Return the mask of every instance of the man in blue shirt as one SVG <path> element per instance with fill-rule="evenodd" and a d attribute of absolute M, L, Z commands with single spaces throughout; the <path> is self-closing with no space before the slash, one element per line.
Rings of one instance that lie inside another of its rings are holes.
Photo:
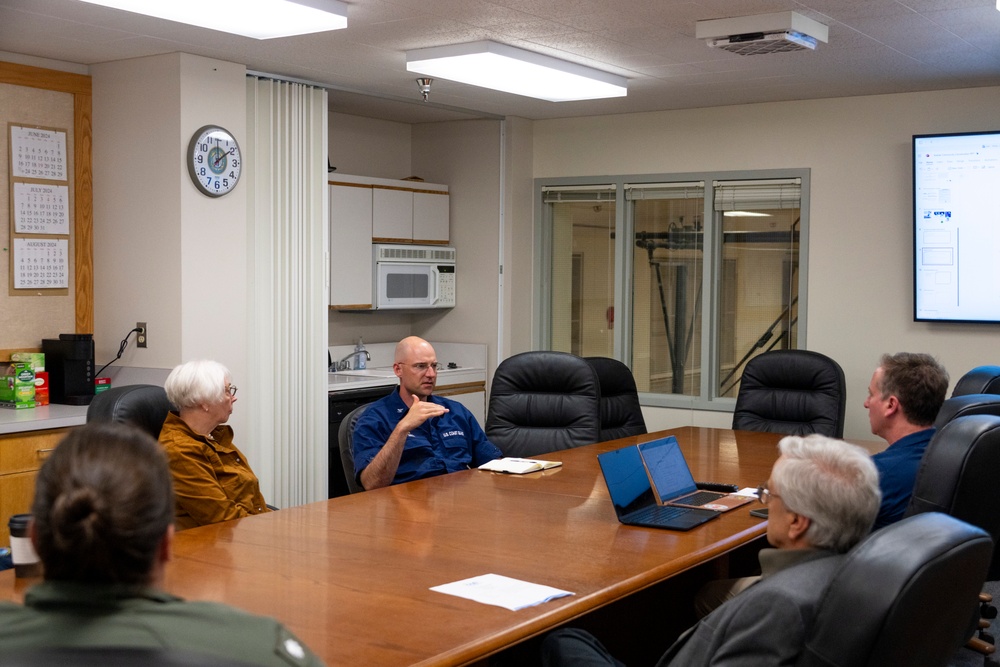
<path fill-rule="evenodd" d="M 913 491 L 916 475 L 924 452 L 935 431 L 932 426 L 945 398 L 949 382 L 949 376 L 943 367 L 929 354 L 905 353 L 883 355 L 872 377 L 864 405 L 868 411 L 872 433 L 886 440 L 890 444 L 887 449 L 872 457 L 879 473 L 882 501 L 873 529 L 880 528 L 900 520 L 903 516 Z"/>
<path fill-rule="evenodd" d="M 436 385 L 438 363 L 433 347 L 425 340 L 412 336 L 402 340 L 396 347 L 393 369 L 400 381 L 399 389 L 368 407 L 356 424 L 353 435 L 353 450 L 356 476 L 362 487 L 368 490 L 474 467 L 502 456 L 500 450 L 489 441 L 473 415 L 461 403 L 432 395 Z"/>

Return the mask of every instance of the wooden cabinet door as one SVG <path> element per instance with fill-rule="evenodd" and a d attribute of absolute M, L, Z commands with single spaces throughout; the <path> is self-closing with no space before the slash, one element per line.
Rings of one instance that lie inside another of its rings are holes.
<path fill-rule="evenodd" d="M 33 499 L 35 478 L 39 468 L 61 439 L 68 433 L 70 429 L 53 429 L 0 435 L 0 545 L 9 545 L 9 531 L 8 522 L 11 515 L 29 512 Z"/>

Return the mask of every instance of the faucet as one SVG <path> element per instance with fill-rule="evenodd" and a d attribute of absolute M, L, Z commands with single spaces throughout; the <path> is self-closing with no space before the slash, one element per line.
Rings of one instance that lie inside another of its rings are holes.
<path fill-rule="evenodd" d="M 331 369 L 333 372 L 347 370 L 351 370 L 351 360 L 358 355 L 363 354 L 365 355 L 366 360 L 371 361 L 371 354 L 366 350 L 355 350 L 350 353 L 334 364 Z"/>

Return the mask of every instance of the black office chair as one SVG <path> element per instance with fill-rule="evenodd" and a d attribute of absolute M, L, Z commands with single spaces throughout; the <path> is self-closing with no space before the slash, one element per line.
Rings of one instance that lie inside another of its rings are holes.
<path fill-rule="evenodd" d="M 993 546 L 990 536 L 979 528 L 941 513 L 926 513 L 906 519 L 873 533 L 849 553 L 828 586 L 797 664 L 801 667 L 853 667 L 897 665 L 929 667 L 944 667 L 965 642 L 972 603 L 983 582 Z"/>
<path fill-rule="evenodd" d="M 1000 366 L 984 365 L 971 370 L 959 379 L 952 393 L 952 398 L 969 394 L 1000 394 Z"/>
<path fill-rule="evenodd" d="M 175 408 L 170 402 L 162 386 L 141 384 L 114 387 L 96 395 L 87 409 L 87 421 L 111 421 L 129 424 L 139 428 L 157 440 L 168 413 Z M 267 503 L 268 508 L 275 510 L 280 508 Z"/>
<path fill-rule="evenodd" d="M 356 478 L 352 445 L 354 428 L 361 415 L 371 404 L 364 404 L 355 408 L 345 416 L 339 427 L 338 434 L 338 441 L 343 469 L 349 491 L 353 494 L 364 491 L 363 487 L 357 482 Z"/>
<path fill-rule="evenodd" d="M 1000 415 L 1000 395 L 994 394 L 967 394 L 953 397 L 945 400 L 942 404 L 934 423 L 934 427 L 939 429 L 947 423 L 959 417 L 978 414 L 985 414 Z"/>
<path fill-rule="evenodd" d="M 775 350 L 760 354 L 747 363 L 742 376 L 732 423 L 732 429 L 800 435 L 816 433 L 839 438 L 843 436 L 846 401 L 846 385 L 844 372 L 837 362 L 823 354 L 806 350 Z"/>
<path fill-rule="evenodd" d="M 995 482 L 997 472 L 1000 468 L 1000 416 L 989 414 L 975 414 L 958 417 L 942 426 L 935 434 L 927 448 L 918 471 L 913 492 L 905 516 L 912 516 L 927 512 L 942 512 L 983 529 L 990 535 L 995 544 L 1000 538 L 1000 495 L 996 491 Z M 987 594 L 980 597 L 982 607 L 969 626 L 967 638 L 972 636 L 981 614 L 984 618 L 995 618 L 996 610 L 989 604 L 992 600 Z M 993 638 L 981 630 L 978 640 L 970 643 L 970 648 L 987 653 L 993 652 Z M 992 557 L 985 580 L 995 581 L 1000 578 L 1000 551 Z"/>
<path fill-rule="evenodd" d="M 589 363 L 573 354 L 551 351 L 533 351 L 515 355 L 504 360 L 495 371 L 492 383 L 485 431 L 488 437 L 506 456 L 525 457 L 595 443 L 600 439 L 600 391 L 597 376 Z"/>
<path fill-rule="evenodd" d="M 645 434 L 648 432 L 641 410 L 635 380 L 629 367 L 618 360 L 604 357 L 586 357 L 585 359 L 595 371 L 599 382 L 601 419 L 599 441 L 607 441 L 629 436 Z"/>
<path fill-rule="evenodd" d="M 130 424 L 143 430 L 155 439 L 159 438 L 160 431 L 167 415 L 174 407 L 167 398 L 162 386 L 139 384 L 113 387 L 96 395 L 91 402 L 87 411 L 87 421 L 112 421 Z"/>

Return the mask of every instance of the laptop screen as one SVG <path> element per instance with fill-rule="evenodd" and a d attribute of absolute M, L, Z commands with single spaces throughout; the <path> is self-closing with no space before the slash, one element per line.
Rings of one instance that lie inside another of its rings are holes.
<path fill-rule="evenodd" d="M 677 441 L 674 435 L 661 439 L 639 444 L 638 449 L 647 468 L 660 502 L 665 502 L 696 491 L 696 484 Z"/>
<path fill-rule="evenodd" d="M 622 516 L 642 507 L 656 504 L 651 486 L 638 449 L 633 446 L 599 454 L 598 458 L 611 498 L 618 516 Z"/>

